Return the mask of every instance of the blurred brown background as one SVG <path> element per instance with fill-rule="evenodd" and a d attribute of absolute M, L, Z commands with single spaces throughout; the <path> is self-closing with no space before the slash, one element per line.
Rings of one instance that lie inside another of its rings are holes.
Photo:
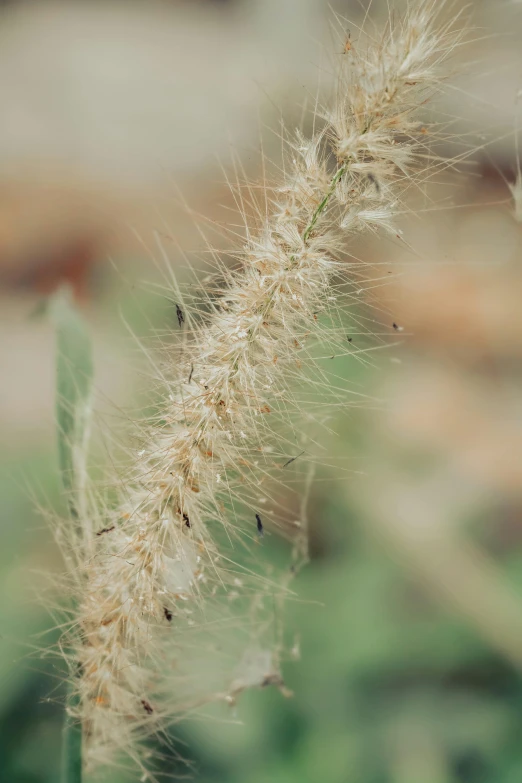
<path fill-rule="evenodd" d="M 338 360 L 337 372 L 376 402 L 339 416 L 326 452 L 350 470 L 347 476 L 323 466 L 311 498 L 312 562 L 297 587 L 303 602 L 294 609 L 288 625 L 301 637 L 303 658 L 285 672 L 296 697 L 288 704 L 272 693 L 249 694 L 237 714 L 244 724 L 191 724 L 177 731 L 197 765 L 196 780 L 371 783 L 519 783 L 522 778 L 522 225 L 516 222 L 509 186 L 516 178 L 517 129 L 522 119 L 522 3 L 485 0 L 472 4 L 469 44 L 455 55 L 454 73 L 437 108 L 446 154 L 461 156 L 456 175 L 438 177 L 408 204 L 416 217 L 403 216 L 404 242 L 371 238 L 353 251 L 374 265 L 376 283 L 362 297 L 382 346 L 366 368 Z M 279 156 L 277 130 L 281 115 L 290 127 L 301 123 L 302 108 L 321 85 L 326 95 L 332 82 L 332 7 L 322 0 L 222 0 L 98 2 L 2 2 L 0 9 L 0 464 L 2 553 L 0 564 L 0 779 L 28 783 L 56 780 L 60 739 L 59 666 L 32 656 L 52 624 L 30 592 L 35 569 L 60 570 L 60 560 L 34 502 L 60 506 L 53 421 L 54 372 L 53 333 L 45 319 L 30 316 L 43 297 L 64 282 L 71 285 L 94 334 L 98 410 L 109 418 L 120 405 L 131 411 L 148 381 L 128 326 L 141 337 L 174 322 L 168 301 L 150 285 L 162 280 L 162 247 L 182 278 L 185 253 L 197 259 L 203 244 L 181 201 L 206 218 L 224 222 L 233 202 L 223 181 L 232 149 L 250 176 L 259 176 L 259 135 L 269 156 Z M 346 16 L 354 45 L 368 2 L 336 1 L 331 6 Z M 375 1 L 371 16 L 384 21 L 387 3 Z"/>

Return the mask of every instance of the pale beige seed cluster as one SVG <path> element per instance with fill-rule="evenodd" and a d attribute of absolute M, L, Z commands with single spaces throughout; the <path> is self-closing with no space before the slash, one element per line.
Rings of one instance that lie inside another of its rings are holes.
<path fill-rule="evenodd" d="M 271 470 L 266 454 L 288 452 L 278 428 L 290 405 L 289 382 L 301 369 L 300 353 L 315 336 L 324 337 L 320 314 L 336 295 L 331 283 L 337 276 L 350 273 L 341 256 L 349 236 L 364 230 L 396 232 L 394 220 L 404 190 L 411 186 L 419 161 L 426 167 L 428 130 L 419 123 L 419 111 L 440 83 L 439 67 L 459 38 L 437 19 L 437 4 L 429 2 L 392 21 L 381 38 L 354 36 L 338 54 L 341 73 L 333 105 L 316 116 L 317 132 L 309 139 L 297 133 L 289 145 L 283 180 L 269 191 L 253 225 L 248 221 L 240 265 L 214 300 L 212 311 L 198 320 L 188 349 L 165 392 L 165 407 L 161 422 L 154 424 L 136 459 L 133 476 L 126 477 L 117 509 L 100 515 L 101 521 L 87 520 L 84 541 L 77 541 L 78 635 L 69 656 L 73 663 L 79 698 L 77 717 L 83 722 L 86 756 L 93 764 L 108 761 L 114 751 L 123 749 L 145 769 L 137 748 L 140 739 L 162 728 L 179 708 L 174 692 L 169 697 L 165 670 L 170 669 L 174 642 L 190 626 L 193 607 L 221 588 L 226 595 L 233 573 L 214 544 L 216 526 L 224 524 L 233 539 L 237 534 L 236 519 L 226 517 L 226 498 L 237 500 Z"/>

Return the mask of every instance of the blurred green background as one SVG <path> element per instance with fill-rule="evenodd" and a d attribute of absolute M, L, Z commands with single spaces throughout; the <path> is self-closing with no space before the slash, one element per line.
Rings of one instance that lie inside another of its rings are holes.
<path fill-rule="evenodd" d="M 216 707 L 216 720 L 186 722 L 175 729 L 176 747 L 194 766 L 168 760 L 164 770 L 208 783 L 519 783 L 522 778 L 522 231 L 513 218 L 506 181 L 514 179 L 518 94 L 522 84 L 522 5 L 483 1 L 474 7 L 475 40 L 461 56 L 477 65 L 457 72 L 440 108 L 451 117 L 456 150 L 464 137 L 474 163 L 447 184 L 436 183 L 426 198 L 412 204 L 422 219 L 404 218 L 405 244 L 373 238 L 352 249 L 374 267 L 376 279 L 391 271 L 387 286 L 370 289 L 363 306 L 384 347 L 367 366 L 336 358 L 335 371 L 365 397 L 364 404 L 336 417 L 310 498 L 310 565 L 299 574 L 285 620 L 290 634 L 299 640 L 301 659 L 284 665 L 292 700 L 271 689 L 243 694 L 235 711 Z M 53 420 L 54 340 L 50 323 L 30 316 L 39 301 L 63 282 L 70 283 L 93 335 L 98 418 L 116 429 L 140 413 L 148 371 L 127 327 L 143 338 L 176 326 L 171 303 L 154 288 L 164 273 L 158 239 L 182 279 L 185 252 L 198 264 L 202 243 L 180 207 L 179 189 L 194 209 L 211 220 L 226 221 L 231 201 L 215 158 L 226 161 L 230 143 L 251 176 L 259 174 L 258 127 L 277 124 L 280 112 L 292 127 L 308 94 L 331 84 L 329 6 L 321 0 L 238 0 L 136 3 L 10 2 L 0 8 L 0 88 L 4 117 L 0 134 L 0 498 L 0 780 L 12 783 L 51 783 L 59 779 L 63 689 L 59 659 L 38 653 L 58 638 L 42 601 L 42 571 L 59 573 L 63 565 L 38 507 L 62 509 Z M 357 46 L 356 26 L 367 4 L 335 2 Z M 267 153 L 277 157 L 278 140 L 267 135 Z M 374 4 L 377 22 L 387 14 L 385 2 Z M 120 783 L 130 779 L 115 771 L 109 780 Z M 405 328 L 398 337 L 391 326 L 394 321 Z"/>

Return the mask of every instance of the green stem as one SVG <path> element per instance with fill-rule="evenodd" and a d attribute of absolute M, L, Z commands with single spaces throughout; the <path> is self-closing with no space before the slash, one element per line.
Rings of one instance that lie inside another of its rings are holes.
<path fill-rule="evenodd" d="M 313 214 L 309 224 L 305 230 L 303 237 L 304 242 L 307 241 L 316 224 L 318 219 L 326 207 L 335 190 L 337 184 L 345 172 L 347 167 L 346 163 L 338 169 L 333 178 L 329 190 L 323 198 L 319 205 L 317 207 Z"/>
<path fill-rule="evenodd" d="M 303 241 L 306 243 L 320 216 L 322 214 L 335 190 L 337 184 L 347 170 L 347 165 L 346 163 L 338 169 L 334 175 L 330 184 L 330 188 L 316 208 L 303 234 Z M 271 308 L 273 296 L 265 303 L 264 316 L 268 315 Z M 252 342 L 255 337 L 254 331 L 250 328 L 248 335 L 249 342 Z M 238 365 L 237 357 L 233 365 L 233 370 L 236 370 Z M 295 257 L 292 257 L 290 261 L 295 262 Z"/>
<path fill-rule="evenodd" d="M 82 783 L 82 730 L 81 723 L 69 713 L 69 709 L 66 709 L 63 730 L 62 765 L 61 783 Z M 78 703 L 79 697 L 77 694 L 70 694 L 68 700 L 68 708 L 73 707 Z"/>

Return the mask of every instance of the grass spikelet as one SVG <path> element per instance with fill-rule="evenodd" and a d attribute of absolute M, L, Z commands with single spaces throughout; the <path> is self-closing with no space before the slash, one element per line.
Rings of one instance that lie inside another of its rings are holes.
<path fill-rule="evenodd" d="M 319 345 L 334 353 L 351 353 L 345 335 L 339 336 L 328 313 L 337 307 L 339 279 L 353 282 L 361 272 L 342 256 L 352 235 L 369 231 L 397 234 L 395 221 L 404 193 L 416 183 L 416 169 L 424 180 L 438 164 L 427 151 L 428 129 L 420 123 L 419 111 L 438 88 L 443 63 L 461 37 L 439 18 L 442 3 L 426 2 L 391 20 L 383 34 L 352 42 L 340 56 L 340 74 L 333 102 L 316 113 L 314 134 L 308 139 L 298 132 L 289 137 L 282 178 L 271 187 L 263 184 L 261 200 L 242 188 L 237 200 L 244 219 L 245 240 L 237 250 L 238 268 L 228 272 L 207 313 L 188 312 L 180 301 L 177 310 L 179 326 L 191 329 L 189 345 L 164 378 L 164 409 L 149 425 L 129 475 L 120 478 L 121 493 L 117 504 L 105 507 L 95 498 L 81 514 L 84 534 L 73 534 L 66 543 L 77 605 L 66 650 L 77 689 L 76 716 L 83 726 L 85 759 L 89 767 L 108 764 L 118 751 L 125 751 L 146 777 L 148 764 L 140 748 L 147 737 L 161 733 L 172 719 L 186 708 L 183 694 L 189 689 L 174 674 L 180 647 L 209 601 L 217 603 L 244 589 L 244 582 L 221 547 L 224 532 L 233 546 L 263 533 L 266 519 L 255 503 L 261 483 L 285 484 L 284 470 L 299 451 L 289 434 L 293 421 L 302 417 L 306 394 L 296 393 L 297 379 L 306 374 L 314 390 L 323 386 L 325 374 L 315 348 Z M 272 670 L 234 679 L 220 697 L 232 699 L 244 685 L 273 683 L 283 686 L 276 666 L 265 653 L 253 657 Z M 335 404 L 345 393 L 344 389 L 331 388 Z"/>

